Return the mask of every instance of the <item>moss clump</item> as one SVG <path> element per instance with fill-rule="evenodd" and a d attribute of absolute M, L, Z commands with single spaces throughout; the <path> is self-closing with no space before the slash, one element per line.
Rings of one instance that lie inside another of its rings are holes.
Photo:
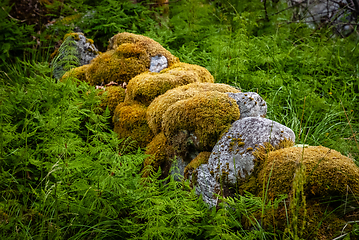
<path fill-rule="evenodd" d="M 123 44 L 129 43 L 132 44 L 136 45 L 141 48 L 145 50 L 147 58 L 154 57 L 160 55 L 161 55 L 167 58 L 168 64 L 169 67 L 178 62 L 179 62 L 179 59 L 171 54 L 169 51 L 164 48 L 158 43 L 152 39 L 141 35 L 131 34 L 133 33 L 122 32 L 124 33 L 119 33 L 112 37 L 109 41 L 109 43 L 108 50 L 112 50 L 116 49 Z M 149 65 L 146 67 L 149 68 Z"/>
<path fill-rule="evenodd" d="M 184 177 L 185 179 L 189 179 L 189 177 L 193 174 L 195 174 L 195 172 L 194 172 L 200 165 L 208 163 L 208 160 L 211 154 L 211 152 L 202 152 L 198 154 L 196 158 L 195 158 L 185 167 L 184 172 Z M 193 177 L 192 179 L 194 180 Z"/>
<path fill-rule="evenodd" d="M 173 65 L 169 71 L 165 69 L 160 73 L 153 73 L 149 72 L 143 73 L 131 79 L 128 85 L 127 89 L 127 99 L 137 101 L 147 105 L 149 105 L 154 98 L 165 93 L 167 91 L 174 88 L 196 82 L 213 82 L 213 78 L 211 74 L 205 68 L 195 65 L 188 64 L 182 63 Z"/>
<path fill-rule="evenodd" d="M 173 56 L 170 52 L 165 49 L 157 42 L 147 37 L 130 33 L 123 32 L 116 35 L 110 39 L 110 44 L 107 52 L 96 57 L 91 63 L 86 76 L 91 85 L 99 85 L 102 83 L 108 83 L 112 81 L 116 82 L 120 84 L 124 82 L 128 83 L 130 79 L 140 74 L 149 70 L 151 58 L 159 55 L 166 56 L 168 63 L 168 67 L 179 61 L 177 57 Z"/>
<path fill-rule="evenodd" d="M 198 65 L 196 65 L 185 63 L 179 62 L 161 71 L 161 73 L 168 73 L 182 78 L 186 78 L 187 73 L 190 72 L 193 74 L 196 79 L 195 83 L 196 82 L 200 82 L 205 83 L 205 82 L 214 83 L 214 79 L 213 77 L 207 69 Z"/>
<path fill-rule="evenodd" d="M 153 136 L 151 131 L 148 126 L 146 119 L 146 106 L 138 104 L 129 104 L 124 102 L 119 104 L 116 108 L 114 112 L 113 120 L 114 126 L 114 130 L 118 135 L 119 138 L 126 138 L 130 137 L 137 142 L 140 147 L 144 147 L 152 140 Z"/>
<path fill-rule="evenodd" d="M 147 120 L 150 127 L 152 131 L 156 134 L 162 130 L 162 118 L 167 109 L 176 102 L 190 98 L 201 92 L 217 91 L 223 93 L 227 92 L 231 92 L 236 93 L 241 91 L 230 86 L 225 84 L 205 83 L 200 83 L 196 82 L 167 91 L 165 94 L 159 96 L 152 101 L 148 108 L 147 115 Z"/>
<path fill-rule="evenodd" d="M 282 194 L 290 193 L 292 189 L 292 184 L 295 172 L 301 162 L 305 165 L 306 182 L 304 189 L 306 196 L 333 196 L 346 194 L 348 185 L 354 194 L 359 194 L 359 169 L 351 159 L 342 155 L 337 151 L 320 146 L 301 148 L 294 147 L 281 149 L 276 151 L 269 152 L 267 156 L 265 165 L 259 174 L 258 179 L 258 184 L 262 184 L 267 181 L 271 171 L 271 177 L 268 188 L 269 196 L 273 197 Z"/>
<path fill-rule="evenodd" d="M 81 33 L 75 33 L 71 32 L 73 33 L 69 33 L 64 36 L 63 41 L 67 40 L 66 39 L 66 38 L 71 37 L 76 41 L 79 41 L 80 39 L 79 34 L 84 35 Z"/>
<path fill-rule="evenodd" d="M 194 134 L 197 139 L 198 143 L 196 143 L 196 149 L 201 150 L 211 150 L 217 141 L 220 135 L 236 120 L 238 120 L 240 115 L 238 107 L 235 100 L 231 98 L 229 98 L 227 94 L 216 91 L 210 91 L 206 92 L 202 92 L 198 93 L 192 97 L 178 101 L 170 106 L 163 115 L 162 127 L 165 134 L 169 141 L 176 136 L 176 134 L 182 130 L 186 130 Z"/>
<path fill-rule="evenodd" d="M 85 81 L 86 83 L 86 72 L 89 66 L 90 65 L 85 65 L 78 67 L 74 68 L 67 72 L 61 77 L 60 81 L 64 81 L 63 82 L 72 77 L 77 79 L 81 81 Z"/>
<path fill-rule="evenodd" d="M 111 116 L 113 116 L 115 110 L 118 105 L 119 104 L 124 101 L 125 97 L 125 89 L 119 86 L 109 86 L 105 88 L 103 89 L 105 90 L 100 91 L 99 95 L 101 96 L 101 101 L 100 108 L 102 108 L 104 110 L 108 107 L 110 111 Z"/>
<path fill-rule="evenodd" d="M 162 165 L 168 162 L 169 157 L 168 153 L 171 152 L 171 147 L 167 144 L 167 139 L 162 131 L 154 137 L 151 142 L 147 145 L 145 154 L 152 155 L 144 160 L 144 167 L 143 176 L 145 177 L 149 176 L 148 166 L 151 166 L 153 171 L 158 171 L 160 165 L 162 169 L 166 168 L 166 167 Z"/>

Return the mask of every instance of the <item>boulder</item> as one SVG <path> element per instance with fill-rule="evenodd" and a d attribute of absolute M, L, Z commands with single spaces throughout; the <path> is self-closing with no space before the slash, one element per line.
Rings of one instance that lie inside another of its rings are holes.
<path fill-rule="evenodd" d="M 100 53 L 95 46 L 93 40 L 86 38 L 82 32 L 78 32 L 76 33 L 71 33 L 64 36 L 64 41 L 58 50 L 57 55 L 54 59 L 52 64 L 53 66 L 53 74 L 55 78 L 59 80 L 64 74 L 64 73 L 68 71 L 72 68 L 86 65 L 90 63 L 92 59 L 93 59 Z M 82 67 L 81 70 L 78 70 L 79 75 L 83 75 L 81 73 L 85 68 Z"/>
<path fill-rule="evenodd" d="M 295 135 L 292 130 L 283 125 L 271 120 L 259 117 L 247 117 L 234 122 L 231 127 L 221 138 L 214 147 L 207 164 L 203 164 L 197 171 L 197 191 L 205 195 L 204 199 L 209 203 L 214 201 L 208 199 L 213 193 L 217 193 L 222 183 L 222 189 L 229 191 L 230 188 L 235 186 L 240 181 L 247 178 L 253 172 L 255 165 L 255 150 L 268 143 L 273 146 L 282 146 L 294 145 Z M 209 185 L 214 187 L 211 189 L 204 183 L 200 182 L 203 181 L 217 182 Z M 212 193 L 207 192 L 212 190 Z"/>

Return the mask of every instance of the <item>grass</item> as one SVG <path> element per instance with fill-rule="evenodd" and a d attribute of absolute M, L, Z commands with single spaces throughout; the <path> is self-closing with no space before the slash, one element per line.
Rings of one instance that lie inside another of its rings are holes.
<path fill-rule="evenodd" d="M 266 196 L 258 197 L 249 193 L 223 199 L 217 208 L 209 209 L 190 187 L 187 182 L 178 182 L 171 176 L 161 180 L 159 172 L 154 172 L 145 183 L 141 177 L 142 162 L 147 156 L 131 140 L 119 139 L 109 126 L 109 111 L 100 114 L 96 110 L 100 101 L 97 90 L 85 82 L 57 82 L 52 76 L 48 48 L 42 48 L 33 55 L 23 52 L 25 56 L 2 65 L 0 75 L 0 197 L 0 237 L 6 239 L 228 239 L 298 239 L 301 231 L 301 219 L 294 221 L 304 203 L 301 194 L 302 179 L 298 173 L 297 192 L 290 207 L 286 195 L 271 199 Z M 262 3 L 258 1 L 242 5 L 229 1 L 192 1 L 182 0 L 171 4 L 169 21 L 161 22 L 156 11 L 145 6 L 134 6 L 130 4 L 116 5 L 115 0 L 96 6 L 99 15 L 89 22 L 87 33 L 104 48 L 108 37 L 120 30 L 143 34 L 156 40 L 184 62 L 198 64 L 207 68 L 218 82 L 238 87 L 245 91 L 258 92 L 268 103 L 267 117 L 291 128 L 296 134 L 296 143 L 324 146 L 335 149 L 357 161 L 359 150 L 356 141 L 358 129 L 359 106 L 357 98 L 359 93 L 358 42 L 355 36 L 345 38 L 331 37 L 331 28 L 314 31 L 301 24 L 287 24 L 290 16 L 287 10 L 271 19 L 270 23 L 263 21 Z M 327 219 L 343 210 L 355 214 L 357 196 L 352 196 L 348 195 L 317 200 L 323 206 L 328 206 L 325 215 Z M 280 209 L 285 211 L 287 232 L 265 217 L 273 218 Z M 337 236 L 355 237 L 358 227 L 355 223 Z M 117 21 L 114 16 L 122 16 L 123 27 L 108 22 L 107 11 L 111 5 L 112 23 Z M 284 6 L 274 4 L 266 10 L 274 11 Z M 320 229 L 322 219 L 314 224 Z"/>

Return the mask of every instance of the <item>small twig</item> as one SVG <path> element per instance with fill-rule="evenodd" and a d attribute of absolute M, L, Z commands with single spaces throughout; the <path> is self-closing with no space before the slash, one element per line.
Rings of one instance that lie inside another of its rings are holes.
<path fill-rule="evenodd" d="M 6 11 L 4 8 L 4 7 L 1 8 L 5 11 L 3 12 L 6 12 L 9 17 L 17 21 L 24 22 L 27 20 L 20 20 L 13 17 L 8 13 Z"/>
<path fill-rule="evenodd" d="M 348 117 L 342 102 L 340 98 L 340 101 L 343 109 L 349 125 L 351 130 L 353 134 L 353 137 L 359 151 L 359 146 L 357 141 L 356 138 L 356 137 L 353 130 Z"/>

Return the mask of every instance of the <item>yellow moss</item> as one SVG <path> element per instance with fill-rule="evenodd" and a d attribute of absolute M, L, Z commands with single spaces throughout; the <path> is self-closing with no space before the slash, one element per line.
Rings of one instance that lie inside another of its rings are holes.
<path fill-rule="evenodd" d="M 231 123 L 239 119 L 240 114 L 235 99 L 229 98 L 227 94 L 216 91 L 209 91 L 207 92 L 200 92 L 193 96 L 193 97 L 178 101 L 170 106 L 163 115 L 162 126 L 164 132 L 167 138 L 171 141 L 174 136 L 181 130 L 187 130 L 193 133 L 198 139 L 198 149 L 212 149 L 222 132 L 226 130 Z"/>
<path fill-rule="evenodd" d="M 63 40 L 65 41 L 67 39 L 65 38 L 72 37 L 74 40 L 79 41 L 80 39 L 79 35 L 81 35 L 79 34 L 84 35 L 81 33 L 77 33 L 71 32 L 73 33 L 69 33 L 64 36 Z"/>
<path fill-rule="evenodd" d="M 130 137 L 137 142 L 140 147 L 144 147 L 152 140 L 153 136 L 151 131 L 148 126 L 146 119 L 146 107 L 142 105 L 138 104 L 130 104 L 122 102 L 116 108 L 114 112 L 113 120 L 114 126 L 114 131 L 118 134 L 119 138 L 126 138 Z"/>
<path fill-rule="evenodd" d="M 180 77 L 182 78 L 186 76 L 188 72 L 189 72 L 193 73 L 195 78 L 197 80 L 192 82 L 199 82 L 206 83 L 204 82 L 214 83 L 214 79 L 213 77 L 207 69 L 203 67 L 186 63 L 179 62 L 161 71 L 161 73 L 170 73 L 171 75 L 175 75 Z"/>
<path fill-rule="evenodd" d="M 208 163 L 208 160 L 211 154 L 211 152 L 202 152 L 195 158 L 185 167 L 184 172 L 184 177 L 185 179 L 189 179 L 189 177 L 193 172 L 196 168 L 197 169 L 200 165 Z"/>
<path fill-rule="evenodd" d="M 204 68 L 196 65 L 187 64 L 183 63 L 179 63 L 171 67 L 169 71 L 164 70 L 160 73 L 153 73 L 149 72 L 143 73 L 131 79 L 128 85 L 127 90 L 127 95 L 126 100 L 134 100 L 140 102 L 144 104 L 149 105 L 154 98 L 165 93 L 168 90 L 181 86 L 196 82 L 213 82 L 213 78 L 211 74 Z"/>
<path fill-rule="evenodd" d="M 76 68 L 74 68 L 67 72 L 61 77 L 60 81 L 65 81 L 70 78 L 73 77 L 79 79 L 80 81 L 84 81 L 87 82 L 86 76 L 86 72 L 89 66 L 90 65 L 84 65 Z"/>
<path fill-rule="evenodd" d="M 90 85 L 101 85 L 102 83 L 106 84 L 112 81 L 116 82 L 120 84 L 124 82 L 128 82 L 132 78 L 141 73 L 147 71 L 150 63 L 149 59 L 142 55 L 138 56 L 139 49 L 136 47 L 133 48 L 134 54 L 132 57 L 125 58 L 129 55 L 129 48 L 132 46 L 126 46 L 120 49 L 108 51 L 104 53 L 99 55 L 93 59 L 87 71 L 86 76 L 89 81 Z M 126 52 L 118 52 L 118 50 L 123 50 Z"/>
<path fill-rule="evenodd" d="M 166 160 L 167 162 L 169 157 L 168 154 L 169 150 L 170 152 L 170 147 L 167 143 L 167 139 L 163 133 L 162 131 L 161 133 L 157 134 L 147 146 L 146 149 L 145 154 L 152 155 L 144 160 L 144 167 L 145 171 L 143 173 L 143 177 L 147 177 L 149 173 L 150 172 L 146 171 L 146 167 L 150 165 L 154 171 L 157 171 L 160 165 L 164 163 Z"/>
<path fill-rule="evenodd" d="M 225 84 L 205 83 L 200 83 L 196 82 L 170 90 L 169 90 L 164 94 L 159 96 L 152 101 L 148 108 L 147 115 L 147 120 L 150 127 L 152 131 L 156 134 L 161 131 L 162 127 L 161 127 L 163 115 L 170 106 L 181 100 L 184 100 L 192 97 L 197 94 L 202 92 L 215 91 L 222 92 L 220 93 L 231 92 L 236 93 L 241 91 L 236 89 Z M 238 106 L 235 103 L 234 106 Z"/>
<path fill-rule="evenodd" d="M 103 91 L 100 91 L 99 95 L 101 96 L 101 102 L 100 107 L 104 110 L 108 107 L 110 111 L 111 116 L 115 115 L 114 114 L 115 109 L 117 106 L 119 104 L 124 101 L 125 95 L 125 89 L 119 86 L 108 86 L 110 87 L 105 87 Z"/>
<path fill-rule="evenodd" d="M 346 194 L 348 185 L 354 194 L 359 194 L 359 169 L 351 159 L 342 155 L 337 151 L 320 146 L 301 148 L 294 147 L 277 150 L 268 153 L 266 164 L 259 174 L 257 183 L 262 185 L 265 175 L 267 179 L 271 170 L 272 172 L 268 191 L 270 196 L 276 196 L 283 193 L 289 193 L 292 188 L 292 182 L 296 169 L 302 161 L 305 166 L 306 174 L 306 182 L 304 191 L 306 196 L 318 196 L 341 195 Z"/>
<path fill-rule="evenodd" d="M 141 35 L 131 34 L 133 33 L 122 32 L 124 33 L 119 33 L 112 37 L 109 41 L 108 51 L 109 50 L 117 49 L 120 45 L 121 45 L 125 43 L 129 43 L 137 45 L 145 50 L 148 56 L 149 57 L 153 57 L 159 55 L 165 56 L 167 58 L 168 64 L 169 67 L 173 65 L 175 63 L 179 62 L 178 58 L 174 56 L 167 50 L 160 45 L 160 44 L 153 40 L 147 37 Z M 147 67 L 149 68 L 149 64 Z"/>

